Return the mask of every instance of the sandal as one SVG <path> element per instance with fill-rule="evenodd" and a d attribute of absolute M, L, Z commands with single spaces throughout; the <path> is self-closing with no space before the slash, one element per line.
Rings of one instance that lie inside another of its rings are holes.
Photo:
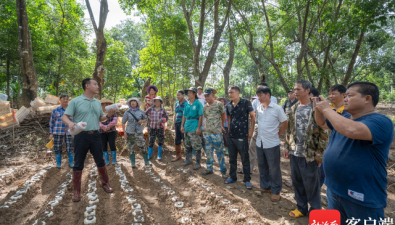
<path fill-rule="evenodd" d="M 252 184 L 249 182 L 245 182 L 246 187 L 248 190 L 252 190 Z"/>
<path fill-rule="evenodd" d="M 301 213 L 298 209 L 294 209 L 296 210 L 289 212 L 289 216 L 293 218 L 297 218 L 305 216 L 305 215 Z M 293 215 L 294 216 L 291 215 L 292 213 Z"/>
<path fill-rule="evenodd" d="M 230 178 L 229 178 L 223 182 L 226 184 L 229 184 L 237 182 L 235 181 Z"/>

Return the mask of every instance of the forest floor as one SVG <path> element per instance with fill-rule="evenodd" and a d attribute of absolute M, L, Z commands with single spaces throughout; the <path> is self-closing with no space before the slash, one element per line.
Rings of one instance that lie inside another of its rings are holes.
<path fill-rule="evenodd" d="M 289 160 L 282 158 L 281 163 L 283 186 L 280 202 L 274 203 L 270 201 L 270 194 L 258 193 L 259 183 L 259 175 L 257 166 L 253 172 L 251 182 L 254 187 L 252 191 L 245 188 L 242 175 L 238 175 L 238 181 L 233 184 L 224 184 L 219 171 L 218 162 L 215 156 L 214 173 L 205 177 L 200 174 L 205 168 L 206 158 L 202 156 L 202 168 L 196 171 L 192 169 L 193 165 L 181 167 L 182 160 L 171 162 L 174 152 L 172 132 L 167 130 L 163 156 L 161 161 L 156 160 L 157 145 L 154 149 L 154 153 L 151 167 L 145 167 L 141 154 L 136 154 L 136 160 L 137 168 L 132 169 L 127 151 L 123 149 L 124 143 L 123 138 L 118 138 L 117 146 L 120 151 L 118 157 L 116 166 L 111 164 L 106 166 L 114 193 L 108 194 L 101 188 L 92 156 L 88 153 L 82 178 L 82 200 L 76 204 L 72 202 L 72 187 L 71 176 L 72 170 L 68 165 L 67 156 L 63 154 L 62 169 L 54 168 L 55 161 L 52 153 L 48 153 L 41 140 L 48 137 L 37 132 L 26 138 L 25 147 L 6 154 L 0 161 L 0 206 L 4 206 L 18 190 L 22 189 L 28 180 L 37 179 L 30 186 L 29 190 L 7 208 L 0 208 L 0 218 L 1 224 L 40 224 L 47 224 L 84 224 L 86 207 L 90 206 L 87 194 L 93 190 L 92 185 L 96 179 L 96 191 L 99 201 L 96 205 L 95 215 L 96 224 L 159 224 L 167 225 L 178 224 L 299 224 L 303 225 L 308 224 L 308 217 L 293 219 L 288 216 L 288 212 L 296 208 L 293 188 L 286 186 L 285 181 L 290 180 L 290 171 Z M 388 203 L 385 213 L 386 217 L 395 217 L 395 162 L 390 160 L 387 167 L 389 184 L 388 189 Z M 321 193 L 323 209 L 327 207 L 326 188 L 324 184 Z M 391 108 L 379 108 L 379 112 L 388 115 L 395 115 L 395 111 Z M 395 145 L 390 152 L 395 155 Z M 228 157 L 226 157 L 226 165 L 229 169 Z M 45 213 L 54 213 L 50 218 Z M 241 168 L 240 157 L 237 168 Z M 59 202 L 51 207 L 54 200 Z"/>

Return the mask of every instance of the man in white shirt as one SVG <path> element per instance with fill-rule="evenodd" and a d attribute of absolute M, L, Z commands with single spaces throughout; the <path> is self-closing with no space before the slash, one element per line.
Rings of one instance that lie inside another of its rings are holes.
<path fill-rule="evenodd" d="M 279 136 L 283 134 L 286 131 L 288 124 L 287 118 L 281 106 L 274 104 L 271 100 L 271 90 L 266 86 L 258 88 L 256 92 L 260 103 L 255 111 L 256 115 L 256 119 L 258 127 L 256 143 L 257 149 L 258 166 L 260 175 L 260 191 L 266 193 L 272 193 L 271 198 L 271 202 L 278 202 L 280 199 L 280 194 L 282 186 L 282 180 L 280 164 L 280 141 Z M 281 123 L 280 130 L 278 128 Z"/>
<path fill-rule="evenodd" d="M 250 141 L 249 150 L 250 171 L 251 175 L 252 174 L 254 169 L 257 158 L 256 148 L 257 132 L 257 125 L 255 125 L 255 129 L 252 137 Z M 258 96 L 254 96 L 253 99 L 252 106 L 255 112 L 260 103 L 258 99 Z M 267 83 L 263 82 L 261 82 L 260 84 L 259 82 L 258 88 L 265 87 L 267 87 Z M 275 97 L 271 96 L 270 98 L 271 102 L 277 104 L 277 100 Z M 241 170 L 237 172 L 240 174 L 243 174 L 243 171 Z"/>

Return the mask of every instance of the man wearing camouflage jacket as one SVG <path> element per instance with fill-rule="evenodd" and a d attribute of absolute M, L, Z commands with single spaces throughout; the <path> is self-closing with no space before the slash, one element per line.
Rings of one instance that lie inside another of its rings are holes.
<path fill-rule="evenodd" d="M 305 80 L 301 80 L 296 82 L 294 89 L 296 97 L 299 99 L 299 102 L 293 106 L 288 114 L 288 125 L 286 139 L 284 146 L 284 157 L 290 159 L 291 173 L 291 177 L 295 192 L 295 199 L 297 203 L 297 209 L 289 213 L 290 216 L 296 218 L 308 215 L 309 212 L 314 209 L 321 209 L 320 196 L 320 171 L 319 166 L 322 162 L 323 155 L 329 138 L 322 128 L 318 126 L 314 119 L 315 110 L 309 96 L 309 92 L 312 87 L 310 82 Z M 308 209 L 308 202 L 310 205 L 310 209 Z"/>

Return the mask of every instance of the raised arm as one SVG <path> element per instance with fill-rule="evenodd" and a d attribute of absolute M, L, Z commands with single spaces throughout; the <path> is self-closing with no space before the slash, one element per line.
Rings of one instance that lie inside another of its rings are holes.
<path fill-rule="evenodd" d="M 342 116 L 333 110 L 331 108 L 328 102 L 321 96 L 321 100 L 317 104 L 317 109 L 322 112 L 324 116 L 328 119 L 334 129 L 339 133 L 351 139 L 364 140 L 372 141 L 372 135 L 370 129 L 364 124 L 360 122 L 357 122 Z"/>

